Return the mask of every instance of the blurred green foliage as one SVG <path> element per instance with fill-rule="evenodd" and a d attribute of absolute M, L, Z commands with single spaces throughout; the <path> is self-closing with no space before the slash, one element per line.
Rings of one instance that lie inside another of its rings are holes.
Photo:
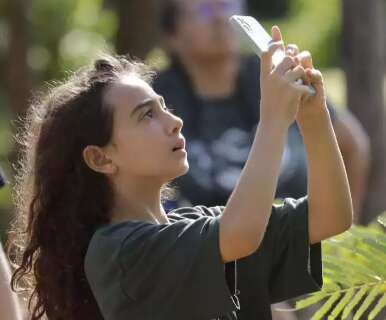
<path fill-rule="evenodd" d="M 31 32 L 31 46 L 28 53 L 28 59 L 29 65 L 34 72 L 34 78 L 38 81 L 56 78 L 61 78 L 63 75 L 63 70 L 74 69 L 87 62 L 101 50 L 110 50 L 113 46 L 112 42 L 117 29 L 118 24 L 116 15 L 114 11 L 103 6 L 103 0 L 33 0 L 31 4 L 29 19 L 29 23 Z"/>
<path fill-rule="evenodd" d="M 340 1 L 332 0 L 317 1 L 301 0 L 291 0 L 288 14 L 282 18 L 270 20 L 262 20 L 268 30 L 273 24 L 277 24 L 281 29 L 286 43 L 296 43 L 301 50 L 308 50 L 312 52 L 314 63 L 317 67 L 321 69 L 333 67 L 339 65 L 340 61 L 341 25 L 341 6 Z"/>

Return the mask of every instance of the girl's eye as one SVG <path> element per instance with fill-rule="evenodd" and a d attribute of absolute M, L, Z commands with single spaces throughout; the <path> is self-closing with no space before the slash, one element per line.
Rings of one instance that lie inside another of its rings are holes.
<path fill-rule="evenodd" d="M 153 109 L 149 109 L 143 116 L 142 118 L 153 118 Z M 173 112 L 173 109 L 172 109 L 167 106 L 166 106 L 162 109 L 165 111 L 171 113 Z"/>
<path fill-rule="evenodd" d="M 145 113 L 143 118 L 148 117 L 152 118 L 153 114 L 153 110 L 151 109 Z"/>

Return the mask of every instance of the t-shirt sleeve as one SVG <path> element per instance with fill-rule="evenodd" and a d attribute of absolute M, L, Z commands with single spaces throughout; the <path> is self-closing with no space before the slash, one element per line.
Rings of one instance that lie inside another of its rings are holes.
<path fill-rule="evenodd" d="M 119 254 L 119 260 L 123 274 L 122 288 L 129 299 L 133 300 L 135 307 L 143 313 L 145 309 L 150 319 L 155 319 L 155 315 L 160 319 L 184 319 L 189 312 L 189 319 L 212 319 L 228 313 L 234 310 L 234 304 L 225 279 L 224 264 L 220 256 L 219 243 L 219 222 L 218 217 L 203 215 L 195 219 L 185 218 L 167 225 L 159 225 L 140 222 L 133 231 L 123 241 Z"/>
<path fill-rule="evenodd" d="M 277 302 L 315 291 L 319 290 L 322 284 L 321 243 L 309 245 L 308 218 L 308 205 L 307 196 L 298 200 L 287 198 L 281 206 L 274 206 L 269 225 L 269 236 L 273 242 L 273 247 L 271 266 L 269 280 L 269 291 L 271 303 Z"/>

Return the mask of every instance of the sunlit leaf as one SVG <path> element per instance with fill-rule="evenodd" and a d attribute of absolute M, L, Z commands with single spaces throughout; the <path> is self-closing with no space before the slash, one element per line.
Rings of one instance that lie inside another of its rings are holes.
<path fill-rule="evenodd" d="M 343 312 L 342 319 L 342 320 L 347 319 L 354 307 L 359 303 L 362 298 L 367 292 L 369 288 L 366 284 L 365 286 L 361 287 L 361 289 L 356 293 L 354 297 L 350 302 L 345 308 Z"/>
<path fill-rule="evenodd" d="M 339 299 L 341 295 L 340 292 L 336 292 L 331 296 L 330 297 L 320 309 L 312 316 L 311 320 L 318 320 L 323 319 L 326 314 L 332 307 L 335 302 Z"/>
<path fill-rule="evenodd" d="M 379 295 L 380 291 L 380 286 L 375 286 L 369 293 L 363 302 L 360 307 L 355 314 L 353 320 L 360 320 L 362 315 L 368 309 L 371 304 L 376 298 Z"/>
<path fill-rule="evenodd" d="M 386 294 L 384 294 L 380 299 L 376 305 L 375 305 L 374 309 L 370 312 L 369 316 L 369 320 L 373 320 L 382 310 L 382 309 L 386 307 Z"/>
<path fill-rule="evenodd" d="M 320 301 L 326 297 L 326 293 L 322 292 L 318 292 L 302 300 L 296 302 L 295 310 L 300 310 L 308 307 Z"/>
<path fill-rule="evenodd" d="M 330 320 L 334 319 L 339 316 L 339 314 L 343 311 L 344 307 L 348 304 L 355 293 L 355 289 L 354 288 L 350 288 L 345 294 L 344 296 L 338 304 L 332 311 L 331 314 L 328 319 Z"/>

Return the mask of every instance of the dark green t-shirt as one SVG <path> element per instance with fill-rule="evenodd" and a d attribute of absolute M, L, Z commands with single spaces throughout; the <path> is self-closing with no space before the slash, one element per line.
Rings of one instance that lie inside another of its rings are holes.
<path fill-rule="evenodd" d="M 287 199 L 283 205 L 273 207 L 269 223 L 262 243 L 255 253 L 236 262 L 224 264 L 220 256 L 219 247 L 219 217 L 224 207 L 210 207 L 198 206 L 191 208 L 180 208 L 169 213 L 170 224 L 159 225 L 141 221 L 130 221 L 100 228 L 94 235 L 90 243 L 85 260 L 85 272 L 93 293 L 104 317 L 107 320 L 197 320 L 230 319 L 234 320 L 271 319 L 270 304 L 317 290 L 321 284 L 321 267 L 320 244 L 310 246 L 308 240 L 308 224 L 307 199 L 303 198 L 299 200 Z"/>

